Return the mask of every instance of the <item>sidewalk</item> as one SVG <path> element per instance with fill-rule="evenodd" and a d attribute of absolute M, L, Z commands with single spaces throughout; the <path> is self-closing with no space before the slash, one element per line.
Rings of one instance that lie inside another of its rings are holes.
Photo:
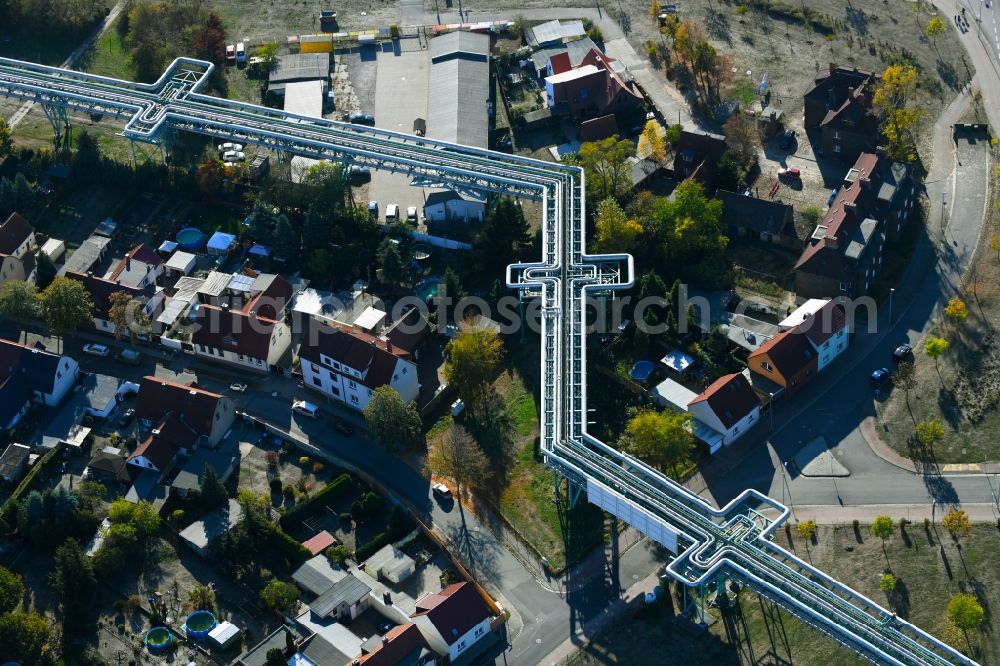
<path fill-rule="evenodd" d="M 914 522 L 929 519 L 936 522 L 948 511 L 933 504 L 918 504 L 850 505 L 843 506 L 835 505 L 797 505 L 792 508 L 792 516 L 789 523 L 813 520 L 819 524 L 832 525 L 845 525 L 857 520 L 862 523 L 871 523 L 876 516 L 887 515 L 896 520 L 902 517 Z M 1000 520 L 1000 510 L 994 504 L 963 504 L 961 508 L 967 513 L 972 523 L 992 523 Z M 761 514 L 770 517 L 777 517 L 776 512 L 772 509 L 766 509 Z"/>

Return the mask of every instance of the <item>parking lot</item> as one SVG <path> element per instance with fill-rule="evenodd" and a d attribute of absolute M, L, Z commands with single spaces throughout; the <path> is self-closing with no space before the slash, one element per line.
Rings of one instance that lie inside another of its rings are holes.
<path fill-rule="evenodd" d="M 401 40 L 400 44 L 408 48 L 396 52 L 380 52 L 377 57 L 377 69 L 375 89 L 374 112 L 377 127 L 397 132 L 412 133 L 414 118 L 426 118 L 430 54 L 428 50 L 414 50 L 418 45 L 417 40 Z M 379 202 L 381 216 L 383 220 L 387 204 L 395 203 L 400 206 L 400 215 L 404 217 L 407 207 L 416 206 L 422 218 L 424 190 L 410 186 L 410 177 L 376 170 L 369 186 L 369 197 Z"/>

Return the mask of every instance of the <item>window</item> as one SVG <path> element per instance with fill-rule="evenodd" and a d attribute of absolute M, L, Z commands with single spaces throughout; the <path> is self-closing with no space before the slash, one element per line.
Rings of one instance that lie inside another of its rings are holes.
<path fill-rule="evenodd" d="M 353 389 L 357 387 L 356 383 L 352 380 L 350 381 L 349 382 L 349 387 Z"/>
<path fill-rule="evenodd" d="M 834 145 L 833 150 L 834 153 L 840 153 L 841 151 L 841 147 L 838 143 L 838 145 Z"/>
<path fill-rule="evenodd" d="M 484 630 L 482 626 L 481 626 L 477 628 L 475 632 L 475 636 L 480 636 L 483 632 Z"/>
<path fill-rule="evenodd" d="M 408 370 L 407 366 L 402 368 L 402 373 L 400 374 L 406 374 Z"/>
<path fill-rule="evenodd" d="M 334 397 L 340 397 L 340 392 L 339 388 L 335 387 L 331 387 L 331 392 Z"/>
<path fill-rule="evenodd" d="M 766 361 L 762 361 L 761 366 L 765 371 L 769 372 L 773 372 L 773 367 Z"/>
<path fill-rule="evenodd" d="M 837 140 L 839 140 L 841 137 L 839 131 L 834 131 L 833 138 Z"/>
<path fill-rule="evenodd" d="M 352 403 L 356 404 L 358 403 L 358 399 L 356 395 L 352 395 L 351 398 Z"/>
<path fill-rule="evenodd" d="M 838 350 L 843 350 L 844 347 L 844 343 L 842 342 L 838 344 Z"/>
<path fill-rule="evenodd" d="M 739 428 L 738 426 L 734 426 L 733 430 L 733 434 L 735 435 L 739 433 Z"/>
<path fill-rule="evenodd" d="M 318 376 L 314 376 L 313 379 L 313 384 L 318 387 L 322 387 L 322 381 L 320 377 Z"/>
<path fill-rule="evenodd" d="M 840 291 L 845 292 L 848 290 L 848 284 L 840 281 L 839 286 Z"/>
<path fill-rule="evenodd" d="M 242 354 L 238 354 L 238 357 L 240 361 L 244 361 L 244 355 Z"/>

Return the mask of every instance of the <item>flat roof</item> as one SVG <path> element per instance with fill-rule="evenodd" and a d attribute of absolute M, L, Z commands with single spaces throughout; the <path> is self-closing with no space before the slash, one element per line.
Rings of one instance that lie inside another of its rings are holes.
<path fill-rule="evenodd" d="M 324 79 L 328 76 L 330 69 L 330 53 L 304 53 L 279 56 L 276 60 L 276 65 L 274 69 L 269 75 L 269 84 L 285 83 L 315 79 Z"/>
<path fill-rule="evenodd" d="M 357 326 L 363 329 L 370 330 L 382 323 L 386 317 L 386 312 L 369 306 L 362 313 L 353 323 Z"/>
<path fill-rule="evenodd" d="M 228 504 L 228 508 L 210 513 L 200 520 L 191 524 L 180 533 L 180 537 L 184 540 L 200 549 L 206 548 L 212 540 L 220 536 L 236 525 L 242 516 L 242 508 L 237 500 L 230 498 Z"/>
<path fill-rule="evenodd" d="M 683 372 L 694 363 L 694 359 L 690 356 L 678 350 L 673 350 L 662 358 L 660 362 L 669 368 L 678 372 Z"/>
<path fill-rule="evenodd" d="M 205 283 L 204 279 L 185 276 L 178 279 L 174 286 L 175 292 L 172 299 L 190 302 L 196 298 L 197 293 L 199 293 Z"/>
<path fill-rule="evenodd" d="M 110 242 L 109 238 L 101 236 L 92 236 L 83 241 L 79 247 L 69 255 L 64 265 L 59 271 L 59 275 L 65 275 L 66 272 L 71 271 L 82 273 L 87 273 L 99 260 L 101 255 Z"/>
<path fill-rule="evenodd" d="M 432 51 L 446 49 L 435 44 L 438 40 L 449 39 L 447 46 L 461 49 L 449 54 L 447 58 L 432 63 L 430 67 L 428 91 L 427 137 L 453 143 L 486 149 L 488 142 L 489 114 L 487 109 L 489 98 L 489 59 L 482 59 L 479 48 L 470 46 L 480 40 L 488 46 L 489 36 L 470 33 L 453 33 L 430 40 Z M 466 34 L 470 39 L 457 42 L 452 38 L 456 34 Z"/>
<path fill-rule="evenodd" d="M 568 70 L 559 74 L 552 75 L 545 78 L 546 83 L 557 84 L 581 78 L 597 73 L 600 70 L 594 65 L 588 64 L 578 68 Z"/>
<path fill-rule="evenodd" d="M 285 92 L 283 106 L 285 111 L 300 115 L 318 118 L 322 117 L 324 83 L 320 80 L 310 80 L 285 83 Z"/>
<path fill-rule="evenodd" d="M 828 303 L 830 299 L 809 299 L 791 313 L 778 324 L 779 329 L 786 330 L 794 327 L 802 323 L 810 316 L 814 315 Z"/>
<path fill-rule="evenodd" d="M 656 386 L 652 392 L 654 399 L 673 406 L 682 411 L 687 411 L 687 407 L 697 396 L 697 394 L 674 380 L 668 378 Z"/>
<path fill-rule="evenodd" d="M 121 381 L 116 377 L 100 374 L 87 374 L 82 381 L 80 390 L 83 400 L 90 408 L 102 411 L 107 407 L 108 403 L 114 401 L 116 398 Z"/>
<path fill-rule="evenodd" d="M 175 251 L 166 264 L 166 268 L 174 270 L 187 270 L 192 263 L 196 260 L 196 255 L 182 250 Z"/>

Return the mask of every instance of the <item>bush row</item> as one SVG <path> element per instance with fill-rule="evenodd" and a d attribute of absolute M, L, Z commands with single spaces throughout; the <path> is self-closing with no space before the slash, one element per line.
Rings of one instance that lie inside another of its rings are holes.
<path fill-rule="evenodd" d="M 311 553 L 300 543 L 291 537 L 278 526 L 274 526 L 270 539 L 272 546 L 295 565 L 301 564 L 311 557 Z"/>
<path fill-rule="evenodd" d="M 390 543 L 389 536 L 386 532 L 381 532 L 375 536 L 372 540 L 356 548 L 354 561 L 361 563 L 386 545 Z"/>
<path fill-rule="evenodd" d="M 280 520 L 281 527 L 287 531 L 297 527 L 314 512 L 331 504 L 342 497 L 352 489 L 352 480 L 349 474 L 345 473 L 334 479 L 323 488 L 307 499 L 297 504 L 283 515 Z"/>

